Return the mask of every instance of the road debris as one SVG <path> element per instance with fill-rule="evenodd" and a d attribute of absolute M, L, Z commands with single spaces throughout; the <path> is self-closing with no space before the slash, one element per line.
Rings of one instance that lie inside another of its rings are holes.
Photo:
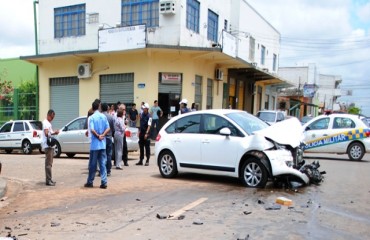
<path fill-rule="evenodd" d="M 237 238 L 237 240 L 249 240 L 249 234 L 247 234 L 245 238 Z"/>
<path fill-rule="evenodd" d="M 281 205 L 277 204 L 273 204 L 273 205 L 266 207 L 265 210 L 280 210 L 281 209 Z"/>
<path fill-rule="evenodd" d="M 198 219 L 192 222 L 194 223 L 192 224 L 197 225 L 203 225 L 203 222 L 200 220 Z"/>
<path fill-rule="evenodd" d="M 164 215 L 158 214 L 155 216 L 159 219 L 167 219 L 167 215 Z"/>
<path fill-rule="evenodd" d="M 257 202 L 259 204 L 264 204 L 264 202 L 263 201 L 259 199 Z"/>
<path fill-rule="evenodd" d="M 243 215 L 248 215 L 252 213 L 253 212 L 246 211 L 242 212 L 245 214 Z"/>
<path fill-rule="evenodd" d="M 55 227 L 60 226 L 60 223 L 52 222 L 51 223 L 51 227 Z"/>
<path fill-rule="evenodd" d="M 288 206 L 292 205 L 292 200 L 289 199 L 285 197 L 279 197 L 276 199 L 276 203 L 281 205 Z"/>

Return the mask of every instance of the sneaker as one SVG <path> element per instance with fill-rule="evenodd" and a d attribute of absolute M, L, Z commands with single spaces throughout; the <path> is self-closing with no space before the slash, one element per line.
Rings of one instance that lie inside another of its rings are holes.
<path fill-rule="evenodd" d="M 129 164 L 128 163 L 124 163 L 124 166 L 129 166 Z"/>
<path fill-rule="evenodd" d="M 146 161 L 145 166 L 149 166 L 149 161 Z"/>
<path fill-rule="evenodd" d="M 93 188 L 93 184 L 91 183 L 87 183 L 83 185 L 85 186 L 83 187 L 89 188 Z"/>
<path fill-rule="evenodd" d="M 117 170 L 123 170 L 123 168 L 121 167 L 116 167 Z"/>
<path fill-rule="evenodd" d="M 111 176 L 111 173 L 107 173 L 107 176 Z"/>
<path fill-rule="evenodd" d="M 142 161 L 138 161 L 140 162 L 136 163 L 136 165 L 143 165 L 143 162 Z"/>
<path fill-rule="evenodd" d="M 100 185 L 100 188 L 105 189 L 107 188 L 107 184 L 104 184 Z"/>

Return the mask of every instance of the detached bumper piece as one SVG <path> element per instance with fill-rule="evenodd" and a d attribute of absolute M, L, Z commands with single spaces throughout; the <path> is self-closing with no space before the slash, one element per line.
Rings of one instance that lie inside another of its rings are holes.
<path fill-rule="evenodd" d="M 310 181 L 310 183 L 318 185 L 319 184 L 323 181 L 324 177 L 322 176 L 327 173 L 324 171 L 320 172 L 319 169 L 320 166 L 319 161 L 314 161 L 313 163 L 309 164 L 302 164 L 304 165 L 300 167 L 299 171 L 305 174 L 306 174 Z"/>

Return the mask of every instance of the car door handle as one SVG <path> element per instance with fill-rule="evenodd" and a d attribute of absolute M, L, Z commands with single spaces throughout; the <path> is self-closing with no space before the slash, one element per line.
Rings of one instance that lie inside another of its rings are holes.
<path fill-rule="evenodd" d="M 180 143 L 182 141 L 179 139 L 180 138 L 174 140 L 175 143 Z"/>
<path fill-rule="evenodd" d="M 328 134 L 323 134 L 323 136 L 328 136 Z"/>
<path fill-rule="evenodd" d="M 205 139 L 201 141 L 203 142 L 201 143 L 207 143 L 207 144 L 211 142 L 207 139 Z"/>

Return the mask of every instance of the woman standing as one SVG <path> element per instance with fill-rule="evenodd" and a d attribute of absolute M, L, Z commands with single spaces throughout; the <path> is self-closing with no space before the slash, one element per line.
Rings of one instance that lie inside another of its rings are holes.
<path fill-rule="evenodd" d="M 123 110 L 119 108 L 117 111 L 117 117 L 114 123 L 114 127 L 115 131 L 114 135 L 115 155 L 115 159 L 116 169 L 118 169 L 122 170 L 122 163 L 123 143 L 123 137 L 125 133 L 123 115 Z"/>

